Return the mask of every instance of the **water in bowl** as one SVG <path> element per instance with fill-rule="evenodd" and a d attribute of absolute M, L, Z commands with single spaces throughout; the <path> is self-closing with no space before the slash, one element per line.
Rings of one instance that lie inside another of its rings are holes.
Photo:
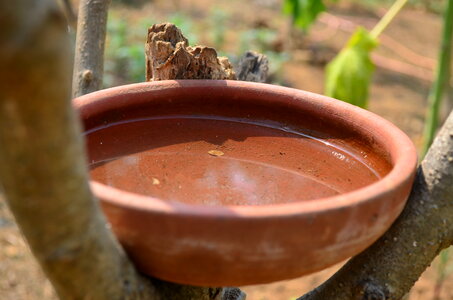
<path fill-rule="evenodd" d="M 372 161 L 367 160 L 367 152 L 336 145 L 334 137 L 327 139 L 316 138 L 282 124 L 263 121 L 229 118 L 220 118 L 205 116 L 164 116 L 151 118 L 123 121 L 90 130 L 87 134 L 92 179 L 113 187 L 127 191 L 155 197 L 168 201 L 177 201 L 190 204 L 213 205 L 262 205 L 303 201 L 327 197 L 357 189 L 378 180 L 382 175 L 372 167 Z"/>

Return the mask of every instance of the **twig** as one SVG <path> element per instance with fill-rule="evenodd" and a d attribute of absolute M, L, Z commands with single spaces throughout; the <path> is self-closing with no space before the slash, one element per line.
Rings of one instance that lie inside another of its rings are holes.
<path fill-rule="evenodd" d="M 400 57 L 409 62 L 413 65 L 418 67 L 427 69 L 429 72 L 433 72 L 436 62 L 434 59 L 427 57 L 421 55 L 415 52 L 384 33 L 381 33 L 380 38 L 380 45 L 385 47 L 392 51 Z M 323 13 L 319 19 L 321 22 L 334 29 L 334 30 L 339 29 L 346 32 L 352 33 L 359 25 L 356 23 L 341 17 L 335 16 L 328 13 Z M 316 35 L 316 41 L 320 40 L 318 32 Z M 380 66 L 378 61 L 376 64 Z M 432 77 L 428 80 L 432 81 Z M 381 66 L 385 68 L 385 66 Z"/>
<path fill-rule="evenodd" d="M 376 38 L 383 32 L 396 16 L 408 1 L 409 0 L 396 0 L 395 2 L 389 10 L 380 20 L 376 26 L 371 30 L 370 35 L 375 38 Z"/>
<path fill-rule="evenodd" d="M 77 29 L 76 48 L 75 54 L 73 78 L 72 96 L 75 97 L 101 89 L 102 84 L 104 60 L 104 50 L 108 9 L 111 0 L 80 0 Z"/>
<path fill-rule="evenodd" d="M 450 76 L 452 43 L 453 41 L 453 0 L 448 0 L 444 15 L 444 23 L 441 47 L 439 51 L 439 56 L 435 82 L 430 93 L 428 101 L 429 103 L 429 107 L 427 117 L 425 124 L 424 139 L 423 152 L 425 153 L 429 148 L 435 136 L 436 131 L 438 127 L 439 111 L 440 106 L 444 92 L 449 82 Z"/>

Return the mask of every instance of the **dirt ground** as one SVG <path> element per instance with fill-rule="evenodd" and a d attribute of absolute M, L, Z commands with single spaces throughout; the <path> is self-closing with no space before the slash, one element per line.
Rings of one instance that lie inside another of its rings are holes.
<path fill-rule="evenodd" d="M 419 149 L 421 145 L 426 102 L 438 47 L 441 25 L 440 16 L 420 10 L 409 8 L 402 12 L 385 33 L 375 59 L 378 66 L 371 91 L 369 109 L 394 123 L 409 135 Z M 340 1 L 340 4 L 330 9 L 330 14 L 324 15 L 307 36 L 300 40 L 301 45 L 292 45 L 289 60 L 283 64 L 283 83 L 289 86 L 319 93 L 323 93 L 323 65 L 340 49 L 350 34 L 349 29 L 351 25 L 360 24 L 366 27 L 372 26 L 383 12 L 381 8 L 365 8 L 351 2 Z M 201 23 L 215 7 L 228 13 L 225 51 L 233 44 L 238 42 L 235 32 L 251 26 L 263 26 L 276 29 L 280 34 L 275 43 L 277 48 L 286 47 L 287 40 L 285 37 L 286 19 L 280 15 L 279 1 L 267 0 L 244 1 L 232 0 L 210 1 L 206 0 L 186 1 L 172 1 L 157 0 L 138 9 L 114 6 L 113 10 L 121 10 L 124 18 L 129 19 L 151 15 L 155 18 L 163 18 L 176 8 L 182 9 L 196 22 Z M 16 300 L 56 299 L 50 285 L 45 279 L 22 238 L 3 200 L 0 196 L 0 299 Z M 244 287 L 250 300 L 289 300 L 301 295 L 320 284 L 339 268 L 341 264 L 318 273 L 292 280 L 257 286 Z M 423 274 L 406 299 L 415 300 L 432 299 L 439 276 L 436 262 Z M 449 275 L 444 281 L 439 300 L 453 299 L 453 276 Z M 199 43 L 204 41 L 202 33 Z"/>

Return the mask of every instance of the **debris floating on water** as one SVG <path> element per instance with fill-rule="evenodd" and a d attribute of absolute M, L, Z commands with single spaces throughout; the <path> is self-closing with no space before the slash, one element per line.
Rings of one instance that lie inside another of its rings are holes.
<path fill-rule="evenodd" d="M 209 155 L 218 157 L 219 156 L 223 156 L 224 154 L 225 153 L 219 150 L 211 150 L 209 151 L 208 152 Z"/>

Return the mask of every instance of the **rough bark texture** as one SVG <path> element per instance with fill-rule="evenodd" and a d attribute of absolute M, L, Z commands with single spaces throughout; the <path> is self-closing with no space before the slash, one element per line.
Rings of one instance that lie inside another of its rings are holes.
<path fill-rule="evenodd" d="M 235 74 L 231 65 L 226 57 L 217 57 L 217 52 L 212 48 L 204 46 L 200 46 L 190 47 L 188 41 L 174 24 L 166 23 L 154 25 L 148 29 L 148 35 L 145 47 L 146 61 L 146 81 L 177 79 L 235 79 Z"/>
<path fill-rule="evenodd" d="M 89 188 L 84 149 L 78 121 L 70 103 L 70 59 L 72 53 L 67 35 L 66 21 L 53 1 L 14 0 L 16 1 L 0 1 L 0 181 L 8 204 L 20 228 L 32 250 L 61 299 L 157 299 L 148 282 L 140 278 L 106 225 L 103 215 Z"/>
<path fill-rule="evenodd" d="M 101 89 L 104 64 L 104 51 L 106 32 L 107 17 L 110 0 L 80 0 L 78 18 L 76 44 L 76 51 L 74 61 L 73 80 L 72 95 L 75 97 Z"/>
<path fill-rule="evenodd" d="M 245 300 L 247 295 L 238 288 L 232 287 L 218 288 L 198 287 L 185 285 L 181 285 L 173 283 L 161 281 L 156 279 L 152 279 L 154 285 L 159 293 L 160 299 L 164 300 L 168 299 L 175 300 Z"/>
<path fill-rule="evenodd" d="M 406 206 L 402 214 L 388 231 L 380 239 L 364 252 L 353 258 L 331 278 L 319 287 L 298 299 L 303 300 L 320 300 L 329 299 L 333 300 L 368 299 L 376 300 L 385 299 L 401 299 L 411 288 L 419 277 L 441 250 L 451 245 L 453 240 L 453 111 L 450 115 L 419 168 L 413 189 Z"/>
<path fill-rule="evenodd" d="M 268 78 L 269 64 L 268 58 L 264 55 L 253 51 L 247 51 L 240 60 L 238 66 L 237 74 L 238 80 L 255 82 L 259 82 L 263 83 L 267 81 Z"/>

